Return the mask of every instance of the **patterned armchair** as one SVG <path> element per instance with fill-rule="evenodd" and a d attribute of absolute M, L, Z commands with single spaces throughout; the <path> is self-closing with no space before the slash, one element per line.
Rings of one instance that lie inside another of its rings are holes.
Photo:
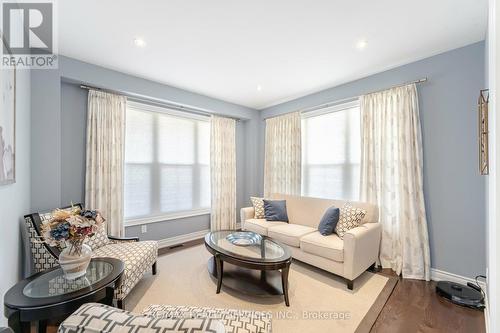
<path fill-rule="evenodd" d="M 115 298 L 117 302 L 117 306 L 122 309 L 124 308 L 124 299 L 132 289 L 151 267 L 154 276 L 156 273 L 156 265 L 158 246 L 157 241 L 139 241 L 138 237 L 126 238 L 119 238 L 106 235 L 105 230 L 101 230 L 93 237 L 88 240 L 86 244 L 92 248 L 94 257 L 110 257 L 119 259 L 123 261 L 125 265 L 125 269 L 119 286 L 115 291 Z M 60 251 L 57 247 L 53 247 L 41 242 L 41 225 L 52 217 L 51 212 L 48 213 L 33 213 L 25 216 L 25 222 L 28 232 L 35 273 L 52 268 L 59 265 L 57 261 Z M 69 209 L 69 206 L 62 209 Z M 82 207 L 80 203 L 76 205 Z"/>

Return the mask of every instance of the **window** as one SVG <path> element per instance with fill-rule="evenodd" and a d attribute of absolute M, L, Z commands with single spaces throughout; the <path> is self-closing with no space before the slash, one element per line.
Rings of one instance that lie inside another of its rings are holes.
<path fill-rule="evenodd" d="M 208 118 L 195 116 L 189 117 L 184 113 L 165 108 L 130 102 L 127 107 L 126 122 L 125 158 L 124 214 L 126 220 L 135 220 L 156 218 L 160 219 L 185 213 L 207 212 L 210 206 L 210 174 L 209 170 L 210 138 L 210 126 Z"/>
<path fill-rule="evenodd" d="M 339 105 L 316 112 L 306 113 L 302 121 L 302 194 L 307 196 L 336 199 L 353 200 L 359 200 L 360 149 L 360 115 L 359 104 L 358 101 Z"/>

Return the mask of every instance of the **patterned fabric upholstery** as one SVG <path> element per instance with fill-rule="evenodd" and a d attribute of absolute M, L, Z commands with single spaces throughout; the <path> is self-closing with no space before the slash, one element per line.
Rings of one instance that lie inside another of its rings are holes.
<path fill-rule="evenodd" d="M 27 216 L 24 218 L 26 226 L 28 230 L 28 235 L 30 239 L 30 245 L 33 261 L 34 267 L 34 273 L 36 273 L 58 266 L 58 263 L 55 257 L 51 254 L 46 246 L 39 239 L 32 220 L 31 216 Z"/>
<path fill-rule="evenodd" d="M 361 225 L 362 220 L 366 214 L 366 210 L 353 206 L 346 202 L 340 210 L 340 215 L 339 220 L 335 229 L 335 231 L 340 238 L 343 239 L 344 235 L 350 230 Z"/>
<path fill-rule="evenodd" d="M 265 217 L 264 203 L 263 198 L 253 197 L 250 198 L 250 199 L 254 208 L 255 215 L 254 216 L 255 219 L 264 219 Z"/>
<path fill-rule="evenodd" d="M 100 248 L 110 243 L 110 241 L 107 235 L 105 228 L 101 227 L 93 236 L 93 237 L 89 238 L 86 240 L 86 244 L 90 246 L 93 250 L 96 249 Z"/>
<path fill-rule="evenodd" d="M 205 332 L 214 333 L 226 333 L 222 321 L 209 318 L 158 318 L 136 314 L 115 308 L 100 304 L 92 303 L 88 303 L 83 305 L 62 323 L 59 327 L 58 332 L 63 333 L 130 333 L 157 333 L 162 332 L 195 333 Z"/>
<path fill-rule="evenodd" d="M 41 224 L 51 219 L 52 217 L 51 211 L 47 213 L 37 213 L 25 216 L 24 218 L 30 240 L 30 246 L 32 253 L 35 273 L 49 269 L 59 265 L 57 261 L 57 257 L 60 251 L 43 243 L 41 239 L 41 231 L 39 226 L 38 228 L 35 219 L 40 219 L 37 221 Z M 63 208 L 63 210 L 68 210 L 72 208 L 67 206 L 67 208 Z"/>
<path fill-rule="evenodd" d="M 87 244 L 92 247 L 94 253 L 93 257 L 111 257 L 119 259 L 123 261 L 125 265 L 124 275 L 122 277 L 120 286 L 115 291 L 115 298 L 118 300 L 123 300 L 137 283 L 151 267 L 156 262 L 158 247 L 157 242 L 151 241 L 139 242 L 135 240 L 110 240 L 107 236 L 103 228 L 93 237 L 87 241 Z M 35 213 L 25 216 L 25 222 L 30 240 L 30 244 L 34 266 L 34 272 L 37 273 L 58 266 L 58 260 L 59 250 L 51 247 L 42 242 L 39 232 L 39 224 L 52 218 L 52 214 L 50 213 Z"/>
<path fill-rule="evenodd" d="M 118 299 L 123 299 L 151 267 L 155 262 L 157 258 L 158 244 L 156 241 L 143 241 L 139 242 L 130 242 L 109 244 L 94 251 L 94 257 L 111 257 L 119 259 L 123 261 L 125 265 L 125 269 L 121 284 L 115 291 L 115 297 Z"/>
<path fill-rule="evenodd" d="M 183 306 L 155 305 L 150 305 L 143 310 L 143 315 L 159 318 L 208 318 L 220 320 L 224 323 L 226 333 L 264 333 L 271 332 L 271 325 L 272 313 L 268 312 L 251 311 L 247 310 L 221 309 L 205 307 Z"/>

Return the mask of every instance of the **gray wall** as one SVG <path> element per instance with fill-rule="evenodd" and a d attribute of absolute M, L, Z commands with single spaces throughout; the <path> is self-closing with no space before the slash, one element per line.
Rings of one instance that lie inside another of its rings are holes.
<path fill-rule="evenodd" d="M 167 101 L 212 110 L 218 113 L 243 119 L 237 125 L 237 201 L 238 209 L 247 203 L 249 196 L 258 194 L 256 188 L 258 183 L 256 171 L 258 162 L 256 145 L 251 142 L 258 142 L 259 113 L 255 110 L 125 74 L 61 56 L 58 71 L 33 71 L 32 90 L 33 107 L 32 112 L 33 121 L 32 154 L 34 160 L 44 161 L 31 170 L 32 176 L 32 195 L 31 206 L 33 211 L 46 210 L 76 202 L 84 202 L 85 154 L 87 91 L 78 87 L 82 83 L 93 86 L 115 90 L 136 96 L 163 102 Z M 209 225 L 209 215 L 193 217 L 149 224 L 147 233 L 140 233 L 140 226 L 126 227 L 127 236 L 139 236 L 143 239 L 153 239 L 157 240 L 208 229 Z"/>
<path fill-rule="evenodd" d="M 11 287 L 22 277 L 23 269 L 22 265 L 24 253 L 24 249 L 21 235 L 21 231 L 24 230 L 23 216 L 29 213 L 30 207 L 30 167 L 31 163 L 30 158 L 30 70 L 17 70 L 16 99 L 16 182 L 13 184 L 0 186 L 0 225 L 2 232 L 0 232 L 0 248 L 2 273 L 0 275 L 0 295 L 2 295 L 2 301 L 6 291 Z M 0 326 L 7 326 L 7 321 L 4 316 L 0 316 Z"/>
<path fill-rule="evenodd" d="M 280 114 L 331 101 L 340 100 L 427 76 L 429 81 L 418 86 L 423 136 L 424 164 L 424 189 L 430 238 L 431 264 L 433 268 L 469 277 L 485 273 L 485 178 L 478 175 L 477 148 L 477 101 L 479 90 L 484 88 L 484 43 L 480 42 L 390 70 L 269 108 L 262 111 L 262 118 Z"/>
<path fill-rule="evenodd" d="M 86 131 L 87 111 L 87 91 L 75 84 L 63 83 L 61 85 L 61 202 L 61 206 L 65 206 L 74 203 L 84 202 L 85 196 L 84 188 L 85 182 Z"/>

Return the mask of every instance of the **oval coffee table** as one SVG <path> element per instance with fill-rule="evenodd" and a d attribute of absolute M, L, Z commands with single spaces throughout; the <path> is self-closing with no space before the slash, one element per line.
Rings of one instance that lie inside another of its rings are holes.
<path fill-rule="evenodd" d="M 66 279 L 60 266 L 36 274 L 19 282 L 6 293 L 4 299 L 4 313 L 8 320 L 9 326 L 16 332 L 29 332 L 29 323 L 33 321 L 38 322 L 38 332 L 45 332 L 47 320 L 51 318 L 63 318 L 75 311 L 83 304 L 89 302 L 97 302 L 112 305 L 115 288 L 119 283 L 124 270 L 124 264 L 120 259 L 107 258 L 93 258 L 88 266 L 86 275 L 73 280 Z"/>
<path fill-rule="evenodd" d="M 276 241 L 253 232 L 229 230 L 209 232 L 205 237 L 205 246 L 213 256 L 209 261 L 208 265 L 209 273 L 217 279 L 217 293 L 220 293 L 221 285 L 253 296 L 284 295 L 285 303 L 289 307 L 288 284 L 288 277 L 291 260 L 291 254 L 287 247 Z"/>

